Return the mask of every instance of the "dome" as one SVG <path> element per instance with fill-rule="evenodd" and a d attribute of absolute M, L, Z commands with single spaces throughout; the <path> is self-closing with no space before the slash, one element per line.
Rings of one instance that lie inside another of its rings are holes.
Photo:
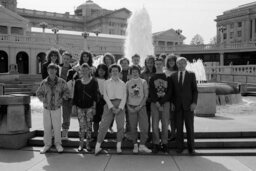
<path fill-rule="evenodd" d="M 95 3 L 91 0 L 87 0 L 86 2 L 78 6 L 76 10 L 81 9 L 96 9 L 97 10 L 102 9 L 99 5 Z"/>

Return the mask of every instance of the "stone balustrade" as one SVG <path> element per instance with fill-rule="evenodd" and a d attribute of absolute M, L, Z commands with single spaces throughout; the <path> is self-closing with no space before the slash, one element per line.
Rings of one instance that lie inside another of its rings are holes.
<path fill-rule="evenodd" d="M 18 8 L 17 11 L 20 15 L 39 15 L 49 17 L 61 18 L 66 19 L 80 20 L 84 20 L 80 17 L 75 15 L 71 15 L 68 13 L 63 13 L 65 14 L 53 12 L 40 11 L 36 10 L 24 9 L 25 8 L 21 9 Z"/>
<path fill-rule="evenodd" d="M 233 66 L 209 66 L 205 67 L 206 73 L 207 74 L 223 74 L 240 75 L 252 75 L 256 76 L 256 65 L 237 65 Z"/>

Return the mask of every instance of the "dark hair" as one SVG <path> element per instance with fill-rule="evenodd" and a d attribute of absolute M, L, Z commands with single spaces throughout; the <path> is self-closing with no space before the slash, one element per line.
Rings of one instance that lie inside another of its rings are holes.
<path fill-rule="evenodd" d="M 156 71 L 155 64 L 154 66 L 155 62 L 155 57 L 152 55 L 148 55 L 144 62 L 144 64 L 145 68 L 143 72 L 148 73 L 150 73 L 150 71 L 147 65 L 147 62 L 150 60 L 154 61 L 153 62 L 153 67 L 152 72 L 155 73 Z"/>
<path fill-rule="evenodd" d="M 113 55 L 110 53 L 105 53 L 103 57 L 103 63 L 106 64 L 106 59 L 108 56 L 111 60 L 111 64 L 114 64 L 115 63 L 115 59 L 114 55 Z"/>
<path fill-rule="evenodd" d="M 92 67 L 93 61 L 92 57 L 93 58 L 92 54 L 88 51 L 82 51 L 80 55 L 79 64 L 82 65 L 84 63 L 83 56 L 84 55 L 86 54 L 88 57 L 89 58 L 88 62 L 87 62 L 90 67 Z"/>
<path fill-rule="evenodd" d="M 64 51 L 66 52 L 62 53 L 62 56 L 69 56 L 71 59 L 72 57 L 71 53 L 67 52 L 69 51 Z"/>
<path fill-rule="evenodd" d="M 110 74 L 113 68 L 117 68 L 120 73 L 121 71 L 121 67 L 120 66 L 116 64 L 113 64 L 109 66 L 109 72 Z"/>
<path fill-rule="evenodd" d="M 170 64 L 169 66 L 169 61 L 171 61 L 171 60 L 175 62 L 175 64 L 172 69 L 175 71 L 178 71 L 178 68 L 176 63 L 177 57 L 173 54 L 171 54 L 167 56 L 165 60 L 165 67 L 170 70 L 171 68 Z"/>
<path fill-rule="evenodd" d="M 132 65 L 129 70 L 129 72 L 131 75 L 133 70 L 137 70 L 139 73 L 140 75 L 141 71 L 140 68 L 138 66 L 134 65 Z"/>
<path fill-rule="evenodd" d="M 166 53 L 162 53 L 158 56 L 161 57 L 164 61 L 166 59 L 167 55 Z"/>
<path fill-rule="evenodd" d="M 140 57 L 139 58 L 141 57 L 137 54 L 134 54 L 132 57 L 132 59 L 136 57 Z"/>
<path fill-rule="evenodd" d="M 122 58 L 120 59 L 119 60 L 119 64 L 120 64 L 125 61 L 127 61 L 129 65 L 130 63 L 130 61 L 126 58 Z"/>
<path fill-rule="evenodd" d="M 95 74 L 95 77 L 98 78 L 99 76 L 98 72 L 99 72 L 100 69 L 103 69 L 105 72 L 104 79 L 108 79 L 109 76 L 108 71 L 108 67 L 104 64 L 99 64 L 97 67 Z"/>
<path fill-rule="evenodd" d="M 155 60 L 155 62 L 158 61 L 164 62 L 164 59 L 161 57 L 156 57 Z"/>
<path fill-rule="evenodd" d="M 47 63 L 51 63 L 51 57 L 53 54 L 57 55 L 57 58 L 55 63 L 58 64 L 59 64 L 59 61 L 60 55 L 58 50 L 51 49 L 53 50 L 50 50 L 47 54 Z"/>

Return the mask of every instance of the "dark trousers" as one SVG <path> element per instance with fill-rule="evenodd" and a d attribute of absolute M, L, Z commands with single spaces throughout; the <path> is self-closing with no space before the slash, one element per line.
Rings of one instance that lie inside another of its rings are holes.
<path fill-rule="evenodd" d="M 188 110 L 181 109 L 177 111 L 175 111 L 176 115 L 177 133 L 176 144 L 177 142 L 177 147 L 179 150 L 183 150 L 184 148 L 184 140 L 183 127 L 185 121 L 185 125 L 187 134 L 187 140 L 188 150 L 193 150 L 194 148 L 194 114 L 192 111 Z"/>

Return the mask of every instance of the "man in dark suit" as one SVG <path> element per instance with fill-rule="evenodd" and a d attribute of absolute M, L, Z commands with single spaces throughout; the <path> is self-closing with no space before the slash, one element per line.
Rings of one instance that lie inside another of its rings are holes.
<path fill-rule="evenodd" d="M 195 74 L 193 72 L 187 71 L 186 70 L 187 60 L 183 57 L 179 57 L 176 62 L 177 64 L 178 70 L 179 71 L 171 75 L 172 93 L 172 100 L 175 110 L 177 126 L 177 136 L 176 140 L 177 146 L 177 153 L 182 153 L 182 152 L 184 148 L 184 139 L 183 130 L 184 120 L 185 122 L 186 130 L 187 134 L 187 138 L 188 150 L 190 154 L 194 154 L 195 153 L 194 146 L 194 111 L 196 107 L 198 94 Z"/>

